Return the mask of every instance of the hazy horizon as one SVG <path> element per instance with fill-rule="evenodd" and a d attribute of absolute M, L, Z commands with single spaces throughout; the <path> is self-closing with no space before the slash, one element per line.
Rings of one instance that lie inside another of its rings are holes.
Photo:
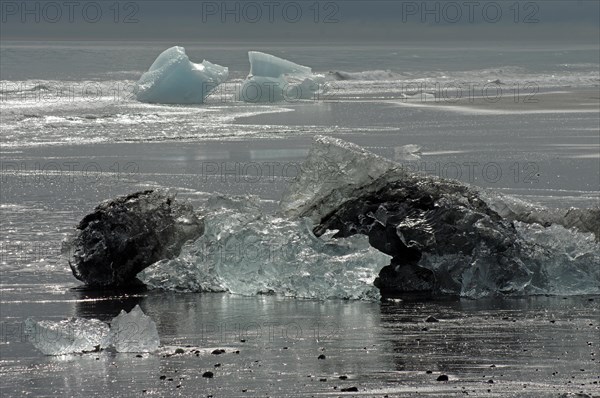
<path fill-rule="evenodd" d="M 173 41 L 250 42 L 260 40 L 279 42 L 423 42 L 465 41 L 470 42 L 493 41 L 570 42 L 598 44 L 600 35 L 600 2 L 583 0 L 573 1 L 426 1 L 281 1 L 277 2 L 219 1 L 146 1 L 96 2 L 62 3 L 43 0 L 26 2 L 2 1 L 0 11 L 0 36 L 3 40 L 86 40 Z"/>

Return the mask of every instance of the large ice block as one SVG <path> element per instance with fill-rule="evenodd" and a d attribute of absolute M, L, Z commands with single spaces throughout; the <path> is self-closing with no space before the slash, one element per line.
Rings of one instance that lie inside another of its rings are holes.
<path fill-rule="evenodd" d="M 227 291 L 240 295 L 274 294 L 302 298 L 321 299 L 334 298 L 375 300 L 380 296 L 373 282 L 381 268 L 389 263 L 390 257 L 372 248 L 365 236 L 356 236 L 346 239 L 332 239 L 314 236 L 311 222 L 307 219 L 288 219 L 262 214 L 252 197 L 223 197 L 215 196 L 205 208 L 205 234 L 194 242 L 184 246 L 182 253 L 177 259 L 162 261 L 143 271 L 138 277 L 152 287 L 180 291 Z"/>
<path fill-rule="evenodd" d="M 137 83 L 136 90 L 138 100 L 143 102 L 169 104 L 200 104 L 217 86 L 228 78 L 228 68 L 207 61 L 197 64 L 191 62 L 185 52 L 183 47 L 175 46 L 166 50 L 159 55 L 147 72 L 143 74 Z"/>
<path fill-rule="evenodd" d="M 314 98 L 316 94 L 324 89 L 325 78 L 321 75 L 313 74 L 310 67 L 303 66 L 272 55 L 254 51 L 249 51 L 249 57 L 251 68 L 249 76 L 243 83 L 239 93 L 239 99 L 248 102 L 275 102 L 284 101 L 293 102 L 298 100 Z"/>
<path fill-rule="evenodd" d="M 353 144 L 329 137 L 316 137 L 308 157 L 300 168 L 300 173 L 280 203 L 280 214 L 294 218 L 309 217 L 316 225 L 314 231 L 317 236 L 336 230 L 335 238 L 345 238 L 360 234 L 367 235 L 372 246 L 393 257 L 390 265 L 381 270 L 377 284 L 386 295 L 426 290 L 435 295 L 452 295 L 473 298 L 502 294 L 591 294 L 600 292 L 600 246 L 591 232 L 597 224 L 598 209 L 584 209 L 559 212 L 541 211 L 531 212 L 532 206 L 494 200 L 496 195 L 456 181 L 409 172 L 396 163 L 369 152 Z M 572 225 L 580 230 L 567 230 Z"/>

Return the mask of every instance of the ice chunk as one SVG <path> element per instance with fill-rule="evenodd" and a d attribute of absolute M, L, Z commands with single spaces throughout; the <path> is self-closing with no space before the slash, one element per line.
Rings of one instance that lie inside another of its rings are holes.
<path fill-rule="evenodd" d="M 69 318 L 69 319 L 57 322 L 51 321 L 38 321 L 28 318 L 25 322 L 25 332 L 29 339 L 38 350 L 47 355 L 61 355 L 73 353 L 78 353 L 86 351 L 96 351 L 106 346 L 109 329 L 107 324 L 96 319 Z"/>
<path fill-rule="evenodd" d="M 394 148 L 394 161 L 412 161 L 419 160 L 421 156 L 421 147 L 413 144 L 408 144 L 410 145 L 406 145 Z"/>
<path fill-rule="evenodd" d="M 153 320 L 148 316 L 144 314 L 138 304 L 128 313 L 122 310 L 119 315 L 112 320 L 108 340 L 111 346 L 113 346 L 117 352 L 152 352 L 158 349 L 160 342 L 156 326 Z"/>
<path fill-rule="evenodd" d="M 325 136 L 315 136 L 312 146 L 306 159 L 301 167 L 301 171 L 285 193 L 280 203 L 280 211 L 287 216 L 309 217 L 314 223 L 319 223 L 323 216 L 332 212 L 348 199 L 353 191 L 378 180 L 384 175 L 389 175 L 390 179 L 396 179 L 401 178 L 405 175 L 402 170 L 400 164 L 391 161 L 374 154 L 357 145 L 334 138 Z"/>
<path fill-rule="evenodd" d="M 147 72 L 143 74 L 136 84 L 137 100 L 144 102 L 170 104 L 196 104 L 203 103 L 207 95 L 228 78 L 228 68 L 204 60 L 201 64 L 192 63 L 187 56 L 183 47 L 175 46 L 166 50 L 159 55 Z"/>
<path fill-rule="evenodd" d="M 191 205 L 177 201 L 174 195 L 161 191 L 148 190 L 127 195 L 120 196 L 102 203 L 91 213 L 85 216 L 77 227 L 77 232 L 72 239 L 65 244 L 64 251 L 69 257 L 69 263 L 75 277 L 88 285 L 99 286 L 122 286 L 136 283 L 135 275 L 149 265 L 163 258 L 171 258 L 178 254 L 181 247 L 186 240 L 195 238 L 202 234 L 203 227 L 201 222 L 194 213 Z"/>
<path fill-rule="evenodd" d="M 111 321 L 111 326 L 97 319 L 70 318 L 59 322 L 49 321 L 41 321 L 37 322 L 30 318 L 25 321 L 25 330 L 26 334 L 35 347 L 47 355 L 60 355 L 100 350 L 113 347 L 117 352 L 152 352 L 158 349 L 160 342 L 155 323 L 137 306 L 129 313 L 123 311 Z"/>
<path fill-rule="evenodd" d="M 313 74 L 311 68 L 296 64 L 290 61 L 276 57 L 272 55 L 254 51 L 249 51 L 249 58 L 251 66 L 250 74 L 241 87 L 239 94 L 240 99 L 247 102 L 272 102 L 287 101 L 292 102 L 297 100 L 314 98 L 316 93 L 323 90 L 325 80 L 324 76 Z"/>
<path fill-rule="evenodd" d="M 248 53 L 251 66 L 250 75 L 255 76 L 271 77 L 275 78 L 284 75 L 298 74 L 307 75 L 313 74 L 310 67 L 303 66 L 281 58 L 265 53 L 255 51 L 251 51 Z"/>
<path fill-rule="evenodd" d="M 532 224 L 511 223 L 487 204 L 495 202 L 475 188 L 455 181 L 407 172 L 396 163 L 382 158 L 354 145 L 328 137 L 317 137 L 299 174 L 280 204 L 281 214 L 294 217 L 310 217 L 317 225 L 313 231 L 318 236 L 337 229 L 334 238 L 345 238 L 359 234 L 367 235 L 372 246 L 393 257 L 390 265 L 382 269 L 376 284 L 386 294 L 403 294 L 410 290 L 429 290 L 432 295 L 459 295 L 463 297 L 476 298 L 499 294 L 567 294 L 596 293 L 600 292 L 600 249 L 592 234 L 568 231 L 558 223 L 540 225 L 531 220 Z M 587 217 L 587 212 L 570 210 L 571 217 L 559 217 L 561 223 L 586 228 L 594 225 L 594 217 Z M 496 206 L 504 215 L 525 213 L 516 210 L 511 212 Z"/>
<path fill-rule="evenodd" d="M 389 262 L 390 257 L 371 248 L 366 237 L 358 236 L 347 239 L 319 239 L 312 232 L 312 223 L 304 218 L 291 220 L 261 214 L 251 197 L 233 198 L 215 197 L 204 210 L 206 214 L 204 235 L 192 243 L 185 245 L 178 259 L 161 261 L 140 273 L 138 277 L 152 287 L 181 291 L 227 291 L 240 295 L 275 294 L 295 297 L 319 299 L 334 298 L 375 300 L 379 297 L 373 282 L 380 269 Z"/>
<path fill-rule="evenodd" d="M 563 225 L 566 228 L 576 228 L 581 232 L 590 232 L 594 234 L 597 241 L 600 241 L 600 207 L 585 209 L 576 208 L 560 209 L 553 209 L 527 202 L 523 200 L 491 191 L 482 191 L 482 195 L 493 210 L 503 217 L 510 220 L 518 221 L 530 224 L 535 223 L 546 226 L 553 224 Z"/>
<path fill-rule="evenodd" d="M 539 224 L 534 223 L 514 222 L 515 226 L 526 249 L 522 259 L 534 273 L 531 284 L 524 290 L 528 294 L 556 294 L 565 295 L 596 294 L 600 293 L 600 245 L 592 233 L 581 233 L 574 229 L 568 229 L 556 223 L 545 227 Z"/>

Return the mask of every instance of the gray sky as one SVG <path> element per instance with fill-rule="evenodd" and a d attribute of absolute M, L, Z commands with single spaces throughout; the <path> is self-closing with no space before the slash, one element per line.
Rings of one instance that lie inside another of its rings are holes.
<path fill-rule="evenodd" d="M 485 0 L 433 1 L 366 1 L 362 0 L 314 1 L 261 0 L 257 1 L 153 1 L 149 0 L 137 1 L 45 1 L 12 1 L 0 0 L 0 39 L 5 40 L 23 39 L 70 40 L 148 40 L 213 42 L 218 41 L 243 42 L 258 40 L 313 42 L 396 42 L 491 41 L 599 43 L 600 0 L 489 1 Z"/>

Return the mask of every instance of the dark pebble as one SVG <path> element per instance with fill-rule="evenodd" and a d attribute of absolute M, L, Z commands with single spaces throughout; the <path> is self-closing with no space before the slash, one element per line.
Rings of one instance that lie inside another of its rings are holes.
<path fill-rule="evenodd" d="M 221 365 L 222 364 L 218 363 L 213 366 L 215 367 L 220 367 Z"/>
<path fill-rule="evenodd" d="M 143 356 L 139 354 L 137 354 L 136 357 L 138 358 L 142 358 Z"/>
<path fill-rule="evenodd" d="M 185 353 L 185 350 L 181 348 L 178 348 L 175 350 L 175 354 L 181 354 Z"/>
<path fill-rule="evenodd" d="M 202 374 L 202 377 L 209 378 L 213 378 L 214 374 L 214 373 L 210 371 L 207 371 Z"/>
<path fill-rule="evenodd" d="M 427 322 L 431 323 L 438 322 L 439 322 L 439 320 L 432 316 L 430 316 L 424 321 Z"/>
<path fill-rule="evenodd" d="M 443 374 L 441 375 L 435 380 L 440 381 L 448 381 L 449 379 L 447 375 L 443 375 Z"/>
<path fill-rule="evenodd" d="M 488 380 L 489 385 L 490 384 L 494 384 L 494 382 L 491 378 L 490 380 Z"/>
<path fill-rule="evenodd" d="M 173 378 L 168 378 L 167 381 L 173 381 Z"/>
<path fill-rule="evenodd" d="M 225 353 L 225 350 L 223 349 L 217 349 L 213 350 L 211 354 L 215 355 L 219 355 Z"/>
<path fill-rule="evenodd" d="M 319 361 L 320 360 L 322 360 L 326 359 L 326 356 L 322 354 L 318 356 Z"/>
<path fill-rule="evenodd" d="M 164 375 L 162 375 L 158 378 L 161 380 L 165 380 L 166 378 L 166 376 Z"/>
<path fill-rule="evenodd" d="M 338 377 L 340 378 L 338 379 L 342 380 L 346 380 L 349 378 L 345 375 L 342 375 Z"/>
<path fill-rule="evenodd" d="M 319 381 L 321 382 L 325 382 L 328 380 L 325 378 L 320 378 Z"/>
<path fill-rule="evenodd" d="M 346 392 L 358 392 L 358 388 L 356 387 L 349 387 L 347 388 L 343 388 L 339 391 Z"/>
<path fill-rule="evenodd" d="M 426 373 L 428 374 L 432 374 L 433 372 L 431 370 L 427 370 Z"/>
<path fill-rule="evenodd" d="M 244 343 L 247 341 L 245 339 L 241 339 L 240 342 Z"/>

